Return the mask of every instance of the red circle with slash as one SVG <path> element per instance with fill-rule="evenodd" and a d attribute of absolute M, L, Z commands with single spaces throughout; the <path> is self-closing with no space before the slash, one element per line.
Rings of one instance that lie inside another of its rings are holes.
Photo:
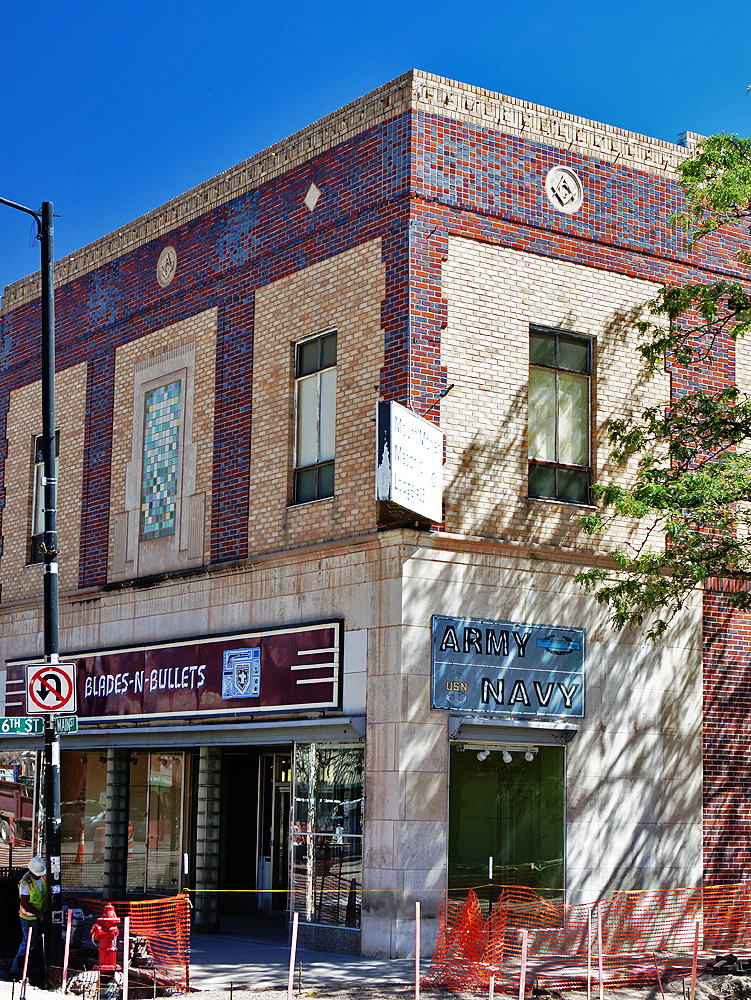
<path fill-rule="evenodd" d="M 65 708 L 73 700 L 74 690 L 71 679 L 65 669 L 58 669 L 52 664 L 46 664 L 32 675 L 28 687 L 28 695 L 33 704 L 45 712 L 58 712 Z M 38 684 L 41 686 L 42 691 L 34 686 Z M 48 693 L 53 696 L 50 702 L 48 698 Z M 39 700 L 43 692 L 43 700 Z"/>

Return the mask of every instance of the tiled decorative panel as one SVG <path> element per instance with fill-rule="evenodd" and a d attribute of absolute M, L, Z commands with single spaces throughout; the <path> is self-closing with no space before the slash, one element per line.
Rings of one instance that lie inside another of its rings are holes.
<path fill-rule="evenodd" d="M 146 392 L 145 401 L 140 528 L 141 541 L 174 533 L 178 474 L 180 413 L 181 405 L 182 381 L 178 380 L 165 386 Z"/>

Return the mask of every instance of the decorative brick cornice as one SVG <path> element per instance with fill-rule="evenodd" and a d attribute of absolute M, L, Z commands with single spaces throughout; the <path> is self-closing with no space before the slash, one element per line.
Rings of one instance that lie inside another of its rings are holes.
<path fill-rule="evenodd" d="M 221 205 L 252 190 L 365 131 L 410 110 L 464 120 L 496 131 L 543 143 L 651 173 L 674 176 L 677 165 L 689 156 L 700 136 L 684 132 L 683 146 L 661 141 L 416 70 L 412 70 L 285 139 L 76 252 L 60 259 L 55 266 L 55 286 L 63 285 L 195 219 Z M 8 312 L 40 296 L 41 280 L 39 272 L 5 287 L 0 313 Z"/>
<path fill-rule="evenodd" d="M 413 106 L 424 112 L 472 122 L 496 131 L 539 142 L 642 171 L 674 177 L 678 164 L 690 156 L 701 137 L 691 132 L 682 133 L 682 145 L 653 138 L 443 78 L 415 71 L 412 75 Z"/>

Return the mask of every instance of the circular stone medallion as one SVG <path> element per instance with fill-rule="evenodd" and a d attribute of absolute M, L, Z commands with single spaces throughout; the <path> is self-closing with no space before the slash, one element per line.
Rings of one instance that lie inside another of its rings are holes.
<path fill-rule="evenodd" d="M 573 214 L 580 208 L 583 202 L 583 186 L 577 174 L 568 167 L 558 165 L 550 169 L 545 180 L 545 189 L 548 199 L 555 209 L 568 214 Z"/>
<path fill-rule="evenodd" d="M 177 257 L 176 250 L 171 246 L 167 246 L 161 253 L 158 260 L 156 276 L 159 283 L 162 287 L 166 287 L 173 279 L 177 270 Z"/>

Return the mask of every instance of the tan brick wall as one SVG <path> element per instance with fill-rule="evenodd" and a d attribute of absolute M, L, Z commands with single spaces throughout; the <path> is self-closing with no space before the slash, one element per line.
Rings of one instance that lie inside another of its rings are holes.
<path fill-rule="evenodd" d="M 43 569 L 41 564 L 27 565 L 32 509 L 34 456 L 34 437 L 42 432 L 42 399 L 41 380 L 11 392 L 7 426 L 8 453 L 5 467 L 6 505 L 3 515 L 3 554 L 0 563 L 3 602 L 41 596 L 43 589 Z M 84 447 L 87 365 L 83 363 L 55 374 L 56 422 L 60 435 L 57 529 L 59 542 L 59 586 L 61 591 L 76 589 L 78 585 L 81 507 Z"/>
<path fill-rule="evenodd" d="M 181 450 L 191 441 L 196 445 L 195 494 L 205 494 L 203 545 L 203 561 L 208 563 L 210 556 L 210 537 L 214 423 L 217 309 L 213 308 L 121 346 L 116 351 L 115 370 L 108 561 L 108 580 L 112 577 L 115 520 L 126 512 L 126 472 L 133 453 L 134 389 L 136 366 L 175 352 L 174 366 L 176 370 L 182 368 L 180 350 L 194 345 L 195 369 L 193 386 L 192 431 L 189 441 L 181 441 Z M 162 570 L 177 569 L 177 565 L 164 565 Z"/>
<path fill-rule="evenodd" d="M 359 246 L 256 291 L 254 349 L 253 416 L 251 442 L 249 554 L 355 535 L 375 529 L 374 473 L 375 463 L 375 404 L 378 398 L 379 373 L 383 363 L 383 334 L 381 328 L 381 303 L 385 293 L 385 276 L 379 240 Z M 294 440 L 294 343 L 317 333 L 336 329 L 337 333 L 337 388 L 334 498 L 290 507 Z"/>
<path fill-rule="evenodd" d="M 441 360 L 447 371 L 447 382 L 456 386 L 441 404 L 441 426 L 447 438 L 444 486 L 447 531 L 533 543 L 611 550 L 615 545 L 638 541 L 641 532 L 622 521 L 597 540 L 580 532 L 579 521 L 586 508 L 560 502 L 527 500 L 527 402 L 530 323 L 571 331 L 594 339 L 592 450 L 594 481 L 603 481 L 614 475 L 629 476 L 611 464 L 605 424 L 608 417 L 636 414 L 669 398 L 668 379 L 660 372 L 648 380 L 641 376 L 633 320 L 645 302 L 655 294 L 655 286 L 646 281 L 454 237 L 443 270 L 443 291 L 448 303 L 448 325 L 442 336 Z"/>

